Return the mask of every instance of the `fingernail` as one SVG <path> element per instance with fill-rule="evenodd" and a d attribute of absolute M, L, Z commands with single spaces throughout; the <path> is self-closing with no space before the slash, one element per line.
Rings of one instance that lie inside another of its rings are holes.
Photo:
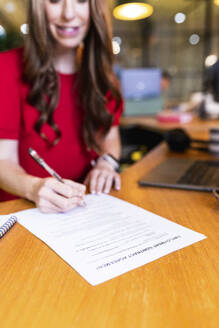
<path fill-rule="evenodd" d="M 96 191 L 92 190 L 91 193 L 92 194 L 96 194 Z"/>

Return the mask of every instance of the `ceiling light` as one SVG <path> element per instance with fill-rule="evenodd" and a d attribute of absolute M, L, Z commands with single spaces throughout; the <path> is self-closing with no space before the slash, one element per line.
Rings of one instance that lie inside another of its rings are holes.
<path fill-rule="evenodd" d="M 118 42 L 114 40 L 112 41 L 113 49 L 113 53 L 114 55 L 118 55 L 119 54 L 121 49 L 120 50 L 120 46 Z"/>
<path fill-rule="evenodd" d="M 186 19 L 186 15 L 183 13 L 180 12 L 176 14 L 174 18 L 175 22 L 178 24 L 179 24 L 183 23 Z"/>
<path fill-rule="evenodd" d="M 6 35 L 6 31 L 4 27 L 1 25 L 0 26 L 0 37 L 4 37 Z"/>
<path fill-rule="evenodd" d="M 113 37 L 114 42 L 115 40 L 120 46 L 122 43 L 122 39 L 118 36 L 114 36 L 116 37 Z"/>
<path fill-rule="evenodd" d="M 218 6 L 219 6 L 219 0 L 214 0 L 214 4 Z"/>
<path fill-rule="evenodd" d="M 113 14 L 116 19 L 123 20 L 137 20 L 145 18 L 151 16 L 153 12 L 153 7 L 145 2 L 146 1 L 136 0 L 138 1 L 134 0 L 127 1 L 129 0 L 123 1 L 125 0 L 121 0 L 117 1 L 117 6 L 113 9 Z"/>
<path fill-rule="evenodd" d="M 197 34 L 192 34 L 189 39 L 190 44 L 193 45 L 197 45 L 198 44 L 200 40 L 200 36 Z"/>
<path fill-rule="evenodd" d="M 207 56 L 205 60 L 205 66 L 208 67 L 209 67 L 215 64 L 217 60 L 218 59 L 216 55 L 212 54 L 212 55 Z"/>
<path fill-rule="evenodd" d="M 10 2 L 7 2 L 4 7 L 7 12 L 10 13 L 14 12 L 15 8 L 15 7 L 14 3 Z"/>
<path fill-rule="evenodd" d="M 24 34 L 28 34 L 28 24 L 22 24 L 20 28 L 21 32 Z"/>

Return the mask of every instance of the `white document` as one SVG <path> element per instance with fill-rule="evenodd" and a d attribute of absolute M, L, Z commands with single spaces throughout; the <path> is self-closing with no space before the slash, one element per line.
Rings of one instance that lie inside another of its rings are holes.
<path fill-rule="evenodd" d="M 157 259 L 165 255 L 206 238 L 204 235 L 193 231 L 129 203 L 108 195 L 86 195 L 87 208 L 77 208 L 67 213 L 51 214 L 43 214 L 37 209 L 31 209 L 15 213 L 18 219 L 18 222 L 47 244 L 82 276 L 92 285 L 96 285 Z"/>
<path fill-rule="evenodd" d="M 9 216 L 7 215 L 1 215 L 0 218 L 0 227 L 6 223 L 6 222 L 9 218 Z"/>

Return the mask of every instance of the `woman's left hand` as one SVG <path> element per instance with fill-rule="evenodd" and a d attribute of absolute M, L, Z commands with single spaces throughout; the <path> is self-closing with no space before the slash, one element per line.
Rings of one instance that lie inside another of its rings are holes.
<path fill-rule="evenodd" d="M 96 194 L 104 193 L 108 194 L 113 186 L 116 190 L 120 190 L 121 184 L 121 180 L 119 175 L 108 162 L 107 162 L 103 160 L 97 163 L 94 168 L 91 169 L 87 175 L 84 181 L 84 183 L 88 186 L 91 193 Z"/>

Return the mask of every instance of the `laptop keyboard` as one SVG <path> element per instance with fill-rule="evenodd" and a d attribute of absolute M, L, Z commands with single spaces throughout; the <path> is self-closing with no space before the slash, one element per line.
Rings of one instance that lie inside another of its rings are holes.
<path fill-rule="evenodd" d="M 190 185 L 205 186 L 210 184 L 212 186 L 219 186 L 219 161 L 195 161 L 188 170 L 187 169 L 185 173 L 178 181 L 178 183 L 186 185 Z"/>

